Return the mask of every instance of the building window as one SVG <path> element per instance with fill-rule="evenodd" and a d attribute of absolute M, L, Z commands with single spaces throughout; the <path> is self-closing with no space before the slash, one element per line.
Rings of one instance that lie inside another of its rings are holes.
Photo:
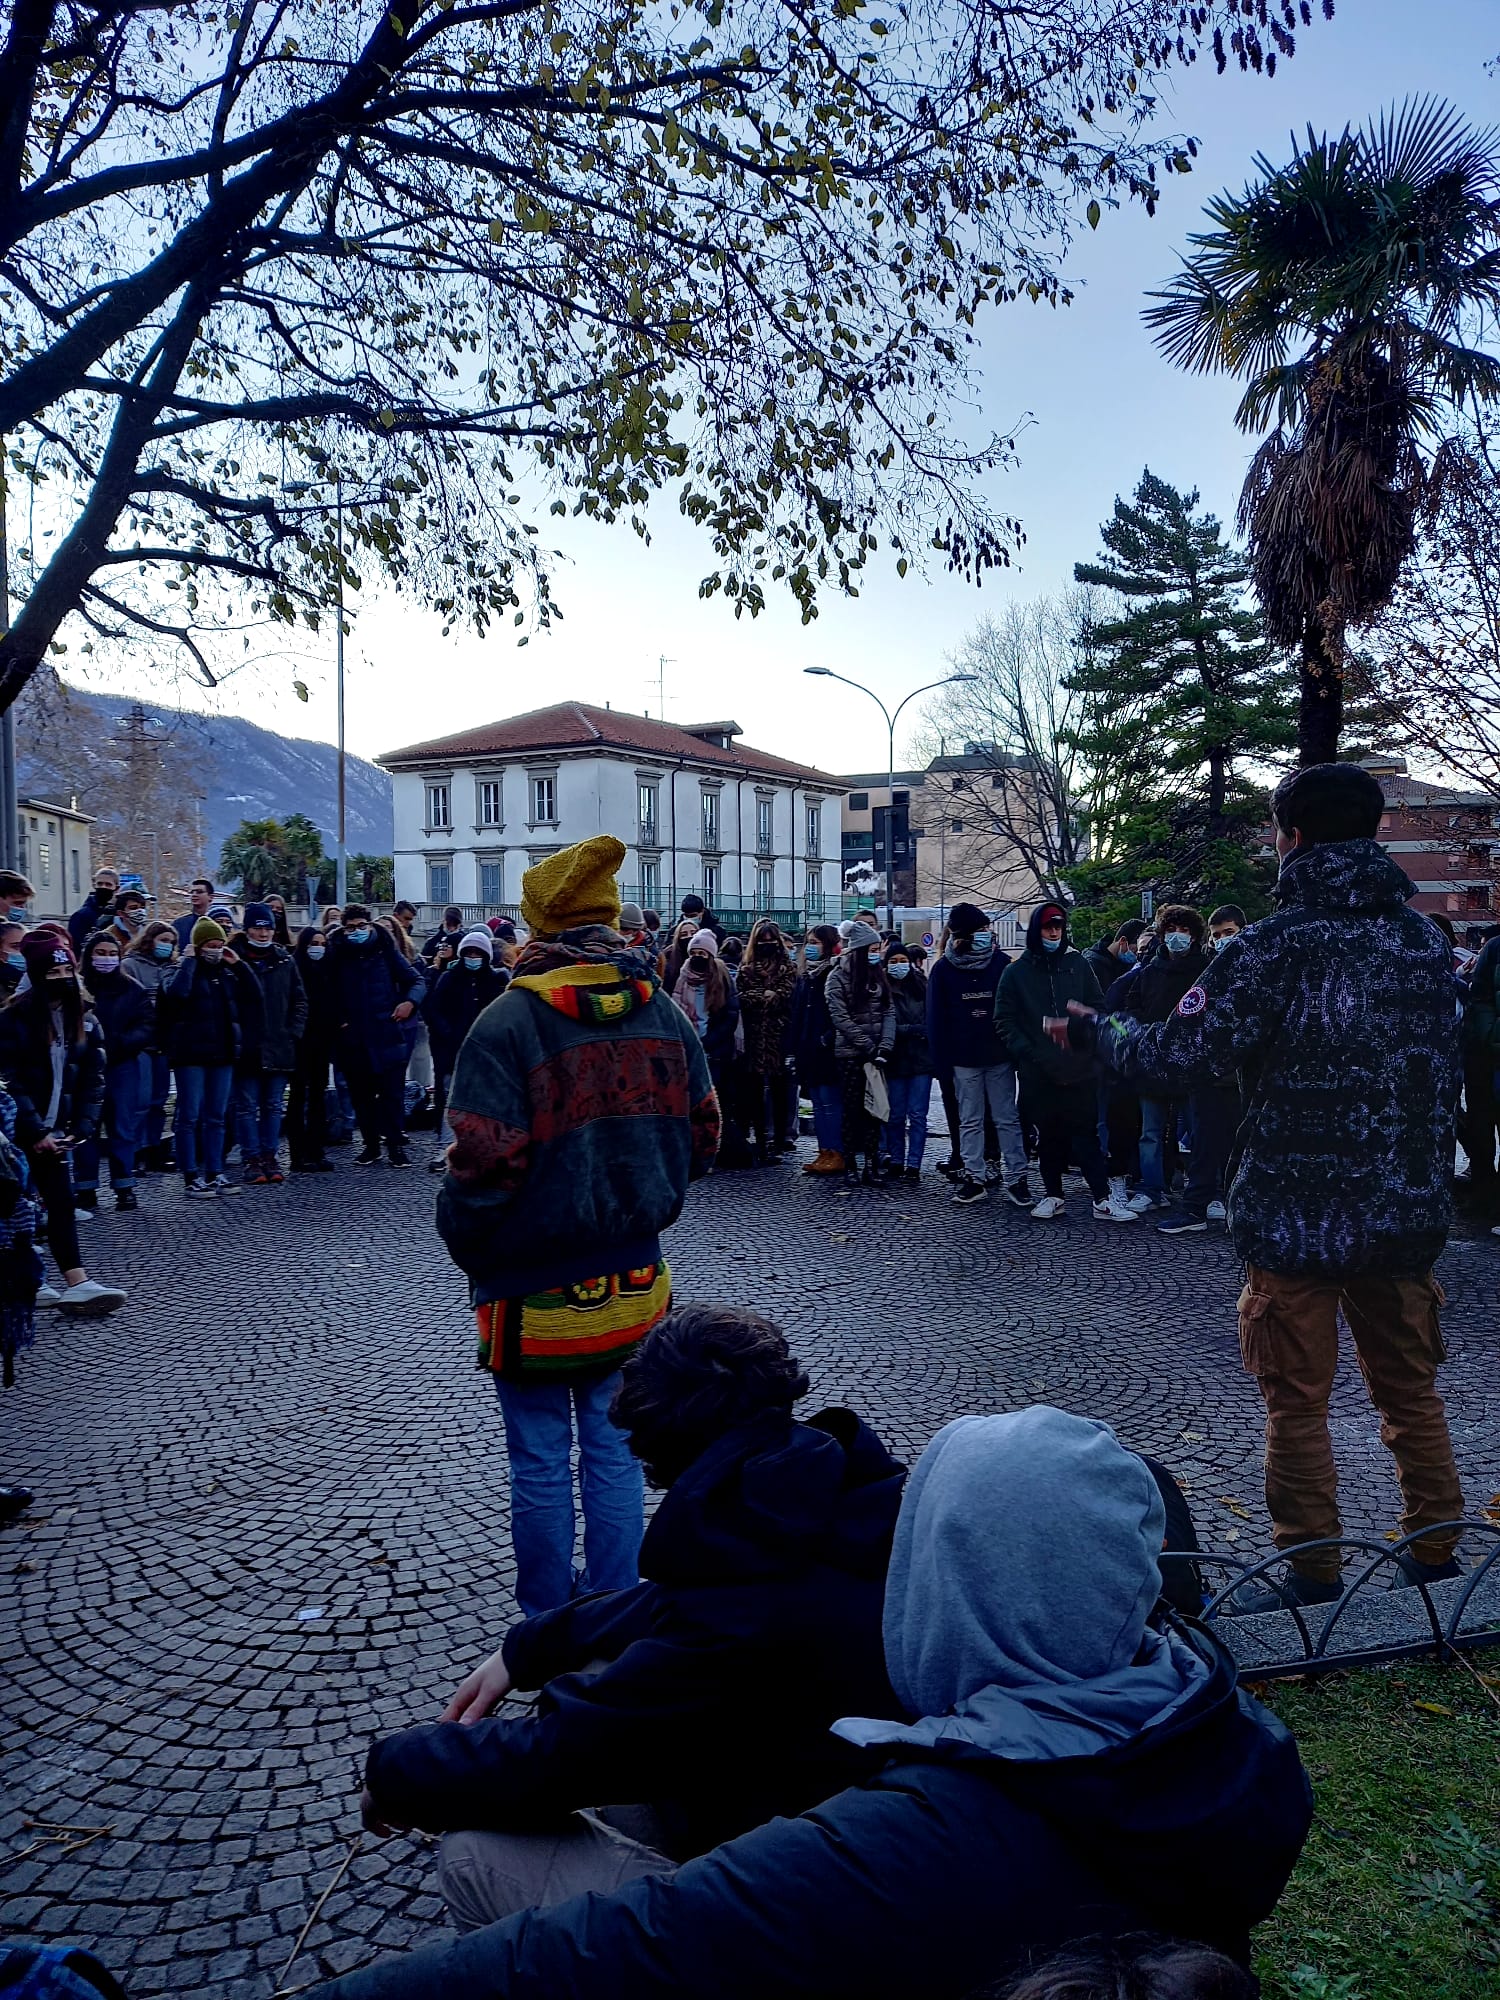
<path fill-rule="evenodd" d="M 450 860 L 429 860 L 427 864 L 428 887 L 427 902 L 440 906 L 448 904 L 452 896 L 452 866 Z"/>
<path fill-rule="evenodd" d="M 71 882 L 72 892 L 76 895 L 81 894 L 81 859 L 80 852 L 76 847 L 71 854 Z"/>
<path fill-rule="evenodd" d="M 556 778 L 550 776 L 534 776 L 531 781 L 532 823 L 555 823 L 557 819 L 556 802 Z"/>
<path fill-rule="evenodd" d="M 953 834 L 963 834 L 965 823 L 960 819 L 955 819 L 951 821 L 949 829 Z"/>
<path fill-rule="evenodd" d="M 638 787 L 639 842 L 652 847 L 658 843 L 658 805 L 659 793 L 657 785 L 653 783 L 641 782 Z"/>
<path fill-rule="evenodd" d="M 717 904 L 719 896 L 720 870 L 717 864 L 709 863 L 704 866 L 704 876 L 703 893 L 706 901 L 711 908 Z"/>
<path fill-rule="evenodd" d="M 853 812 L 863 812 L 869 810 L 869 794 L 864 791 L 850 794 L 848 801 L 849 809 Z"/>
<path fill-rule="evenodd" d="M 821 867 L 809 867 L 806 872 L 805 899 L 807 915 L 814 917 L 822 915 L 823 906 L 823 872 Z"/>
<path fill-rule="evenodd" d="M 447 783 L 427 785 L 427 826 L 429 830 L 446 829 L 451 827 L 450 787 Z"/>
<path fill-rule="evenodd" d="M 757 907 L 763 910 L 770 909 L 774 896 L 774 871 L 769 868 L 756 868 L 756 897 Z"/>
<path fill-rule="evenodd" d="M 821 806 L 817 804 L 809 804 L 806 809 L 806 852 L 809 857 L 816 857 L 821 855 Z"/>
<path fill-rule="evenodd" d="M 756 836 L 756 852 L 761 855 L 770 855 L 774 853 L 774 798 L 757 798 Z"/>
<path fill-rule="evenodd" d="M 654 908 L 659 904 L 660 888 L 659 862 L 653 860 L 641 860 L 639 867 L 639 889 L 641 905 L 645 908 Z"/>
<path fill-rule="evenodd" d="M 488 908 L 500 906 L 503 901 L 503 863 L 497 860 L 481 860 L 478 865 L 478 890 L 480 903 Z"/>
<path fill-rule="evenodd" d="M 50 887 L 50 872 L 51 850 L 50 846 L 46 841 L 38 844 L 38 864 L 41 887 Z"/>
<path fill-rule="evenodd" d="M 1469 884 L 1466 891 L 1466 909 L 1471 912 L 1488 912 L 1491 907 L 1491 890 L 1488 884 Z"/>
<path fill-rule="evenodd" d="M 704 790 L 701 795 L 702 836 L 700 845 L 707 850 L 720 850 L 720 840 L 719 793 L 715 790 Z"/>
<path fill-rule="evenodd" d="M 478 787 L 478 800 L 479 804 L 478 823 L 484 827 L 498 827 L 502 825 L 502 783 L 499 779 L 481 781 Z"/>

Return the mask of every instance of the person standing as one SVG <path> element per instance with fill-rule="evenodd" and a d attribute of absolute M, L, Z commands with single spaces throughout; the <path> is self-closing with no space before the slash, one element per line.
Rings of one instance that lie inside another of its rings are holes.
<path fill-rule="evenodd" d="M 957 1205 L 984 1201 L 991 1176 L 985 1160 L 986 1113 L 993 1122 L 1004 1163 L 992 1178 L 1007 1180 L 1006 1198 L 1017 1206 L 1031 1206 L 1024 1139 L 1018 1110 L 1017 1069 L 996 1019 L 996 995 L 1010 958 L 998 948 L 989 915 L 972 903 L 960 902 L 950 910 L 947 941 L 927 981 L 928 1034 L 934 1066 L 951 1071 L 959 1116 L 959 1146 L 964 1168 L 952 1198 Z"/>
<path fill-rule="evenodd" d="M 26 906 L 34 897 L 35 891 L 29 880 L 17 872 L 9 869 L 0 869 L 0 923 L 14 923 L 24 930 L 28 923 Z"/>
<path fill-rule="evenodd" d="M 79 986 L 76 956 L 61 926 L 29 932 L 22 947 L 29 985 L 0 1008 L 0 1073 L 16 1107 L 16 1143 L 25 1154 L 36 1196 L 46 1209 L 46 1239 L 63 1278 L 63 1291 L 46 1284 L 36 1293 L 36 1305 L 58 1307 L 71 1315 L 92 1316 L 112 1312 L 127 1300 L 125 1290 L 90 1279 L 82 1263 L 69 1155 L 96 1133 L 105 1095 L 103 1033 Z"/>
<path fill-rule="evenodd" d="M 79 907 L 68 917 L 67 928 L 76 955 L 86 938 L 108 921 L 119 886 L 119 873 L 112 868 L 102 867 L 95 871 L 90 892 Z"/>
<path fill-rule="evenodd" d="M 701 1043 L 683 1012 L 659 990 L 649 953 L 630 951 L 616 929 L 621 902 L 615 877 L 627 850 L 612 836 L 599 836 L 546 858 L 522 877 L 522 913 L 530 931 L 508 991 L 477 1019 L 459 1051 L 447 1109 L 455 1137 L 438 1200 L 438 1227 L 450 1254 L 469 1279 L 478 1323 L 480 1361 L 494 1376 L 510 1457 L 518 1601 L 528 1617 L 567 1602 L 579 1587 L 604 1591 L 634 1585 L 644 1520 L 641 1469 L 608 1414 L 620 1365 L 669 1309 L 672 1283 L 659 1238 L 680 1213 L 689 1181 L 710 1170 L 719 1142 L 720 1114 Z M 570 1458 L 576 1426 L 584 1523 L 584 1575 L 574 1578 L 575 1512 Z"/>
<path fill-rule="evenodd" d="M 481 1013 L 508 988 L 510 972 L 494 964 L 492 934 L 485 928 L 476 928 L 462 937 L 455 962 L 442 972 L 426 1004 L 435 1078 L 434 1110 L 439 1143 L 429 1168 L 440 1173 L 447 1165 L 447 1142 L 444 1136 L 444 1120 L 452 1076 L 462 1044 Z"/>
<path fill-rule="evenodd" d="M 1203 948 L 1205 929 L 1201 914 L 1188 905 L 1164 905 L 1156 920 L 1157 951 L 1130 978 L 1117 998 L 1112 991 L 1106 1001 L 1111 1010 L 1148 1025 L 1165 1021 L 1175 1010 L 1184 993 L 1199 981 L 1208 961 Z M 1170 1207 L 1169 1193 L 1177 1157 L 1175 1129 L 1187 1093 L 1169 1091 L 1159 1079 L 1143 1076 L 1139 1081 L 1141 1120 L 1139 1151 L 1141 1192 L 1130 1204 L 1139 1212 Z"/>
<path fill-rule="evenodd" d="M 1471 970 L 1463 1024 L 1464 1118 L 1462 1136 L 1469 1163 L 1471 1203 L 1477 1217 L 1490 1225 L 1500 1221 L 1500 1184 L 1496 1163 L 1496 1133 L 1500 1118 L 1500 942 L 1497 936 L 1483 945 Z"/>
<path fill-rule="evenodd" d="M 200 920 L 209 915 L 214 905 L 216 894 L 213 882 L 207 878 L 195 878 L 189 888 L 189 911 L 172 922 L 177 936 L 179 953 L 186 954 L 192 942 L 193 929 Z"/>
<path fill-rule="evenodd" d="M 246 908 L 243 937 L 235 942 L 245 978 L 254 982 L 259 992 L 259 1007 L 249 1011 L 255 1031 L 244 1038 L 236 1073 L 236 1116 L 244 1178 L 249 1185 L 280 1185 L 284 1179 L 278 1159 L 288 1084 L 296 1068 L 298 1047 L 307 1023 L 307 998 L 293 954 L 275 940 L 275 911 L 267 904 L 250 903 Z"/>
<path fill-rule="evenodd" d="M 736 985 L 723 965 L 714 933 L 703 929 L 690 938 L 679 978 L 671 994 L 672 1001 L 692 1024 L 701 1044 L 720 1107 L 720 1117 L 724 1120 L 739 1017 L 739 1003 Z"/>
<path fill-rule="evenodd" d="M 303 1032 L 298 1040 L 285 1121 L 291 1169 L 294 1173 L 335 1171 L 334 1164 L 325 1157 L 328 1140 L 326 1102 L 335 1033 L 335 995 L 327 966 L 328 938 L 323 930 L 310 924 L 301 931 L 293 951 L 297 969 L 307 1003 Z"/>
<path fill-rule="evenodd" d="M 465 926 L 462 909 L 456 905 L 449 905 L 444 909 L 440 926 L 428 935 L 421 948 L 421 956 L 428 965 L 437 963 L 438 971 L 446 970 L 453 962 L 465 932 Z"/>
<path fill-rule="evenodd" d="M 140 889 L 126 888 L 117 892 L 104 921 L 97 931 L 86 935 L 106 935 L 112 938 L 118 951 L 123 954 L 143 932 L 147 919 L 147 899 Z"/>
<path fill-rule="evenodd" d="M 171 1067 L 164 1048 L 164 1031 L 157 1003 L 180 958 L 175 926 L 161 919 L 148 923 L 126 950 L 122 969 L 152 997 L 153 1011 L 152 1037 L 146 1052 L 146 1100 L 142 1116 L 140 1169 L 150 1172 L 171 1172 L 176 1168 L 171 1140 L 166 1135 L 166 1108 L 171 1086 Z"/>
<path fill-rule="evenodd" d="M 846 1186 L 875 1184 L 880 1178 L 881 1126 L 866 1107 L 867 1065 L 874 1064 L 884 1072 L 894 1045 L 895 1023 L 889 983 L 871 952 L 881 944 L 877 930 L 856 919 L 845 934 L 844 949 L 829 975 L 824 994 L 835 1035 L 835 1059 L 840 1085 Z M 862 1176 L 857 1163 L 862 1152 L 866 1160 Z"/>
<path fill-rule="evenodd" d="M 405 1145 L 404 1079 L 409 1057 L 406 1029 L 426 988 L 419 969 L 408 961 L 388 932 L 376 926 L 366 906 L 352 903 L 344 908 L 342 928 L 329 938 L 328 961 L 336 1020 L 335 1059 L 349 1086 L 364 1146 L 355 1163 L 365 1166 L 380 1164 L 382 1140 L 391 1167 L 409 1167 L 410 1157 Z"/>
<path fill-rule="evenodd" d="M 745 1046 L 747 1125 L 755 1133 L 761 1164 L 768 1164 L 775 1155 L 795 1150 L 795 1103 L 789 1090 L 788 1043 L 792 1001 L 797 977 L 778 924 L 765 917 L 754 925 L 737 983 Z"/>
<path fill-rule="evenodd" d="M 903 1176 L 907 1182 L 919 1183 L 927 1133 L 928 1112 L 933 1080 L 933 1068 L 928 1036 L 926 981 L 902 941 L 891 942 L 884 955 L 884 970 L 889 981 L 896 1032 L 886 1073 L 891 1115 L 885 1130 L 885 1147 L 891 1177 Z"/>
<path fill-rule="evenodd" d="M 187 1197 L 198 1199 L 239 1194 L 241 1188 L 224 1174 L 226 1119 L 232 1097 L 235 1069 L 246 1039 L 246 1012 L 256 1001 L 257 989 L 240 982 L 237 955 L 229 948 L 226 932 L 216 920 L 205 917 L 195 924 L 188 949 L 159 996 L 158 1008 L 175 1082 L 174 1150 Z"/>
<path fill-rule="evenodd" d="M 1103 996 L 1081 953 L 1070 947 L 1066 911 L 1059 904 L 1043 904 L 1034 910 L 1028 924 L 1026 948 L 1001 976 L 995 999 L 995 1025 L 1017 1066 L 1024 1119 L 1037 1127 L 1043 1195 L 1030 1212 L 1038 1220 L 1054 1220 L 1064 1213 L 1063 1175 L 1071 1159 L 1082 1170 L 1092 1198 L 1094 1219 L 1123 1223 L 1135 1221 L 1135 1211 L 1112 1196 L 1104 1157 L 1098 1144 L 1096 1064 L 1089 1054 L 1056 1044 L 1044 1024 L 1051 1017 L 1065 1017 L 1071 1000 L 1097 1009 Z"/>
<path fill-rule="evenodd" d="M 1136 963 L 1138 939 L 1151 928 L 1146 919 L 1137 917 L 1124 921 L 1110 937 L 1102 937 L 1084 951 L 1083 955 L 1103 993 L 1107 993 L 1110 986 Z"/>
<path fill-rule="evenodd" d="M 1193 1137 L 1181 1209 L 1158 1222 L 1158 1232 L 1169 1235 L 1206 1232 L 1211 1222 L 1224 1220 L 1224 1179 L 1243 1109 L 1239 1078 L 1233 1075 L 1197 1085 L 1188 1096 Z M 1232 904 L 1216 907 L 1209 919 L 1209 949 L 1214 956 L 1245 929 L 1244 909 Z"/>
<path fill-rule="evenodd" d="M 844 1172 L 841 1096 L 834 1055 L 835 1036 L 826 1001 L 826 982 L 841 946 L 837 926 L 822 922 L 809 928 L 802 950 L 802 969 L 794 991 L 788 1029 L 788 1045 L 794 1061 L 799 1095 L 806 1094 L 812 1109 L 817 1156 L 802 1169 L 807 1174 L 820 1177 Z"/>
<path fill-rule="evenodd" d="M 125 972 L 120 947 L 112 931 L 96 932 L 85 944 L 81 963 L 82 978 L 104 1037 L 105 1076 L 102 1127 L 107 1134 L 110 1177 L 117 1211 L 130 1212 L 139 1208 L 135 1188 L 137 1155 L 142 1143 L 143 1120 L 150 1087 L 149 1049 L 155 1036 L 156 998 Z M 74 1151 L 75 1207 L 97 1211 L 101 1152 L 98 1129 Z"/>
<path fill-rule="evenodd" d="M 1403 1493 L 1402 1534 L 1416 1538 L 1401 1559 L 1407 1580 L 1427 1582 L 1461 1574 L 1455 1555 L 1464 1500 L 1436 1375 L 1444 1353 L 1438 1318 L 1443 1295 L 1432 1268 L 1451 1227 L 1455 1105 L 1461 1064 L 1450 949 L 1440 933 L 1409 905 L 1415 886 L 1376 840 L 1385 803 L 1379 782 L 1357 764 L 1307 766 L 1281 780 L 1271 801 L 1280 866 L 1275 913 L 1229 941 L 1164 1024 L 1076 1016 L 1064 1033 L 1126 1072 L 1144 1071 L 1185 1086 L 1241 1070 L 1253 1081 L 1227 1201 L 1231 1240 L 1247 1274 L 1238 1309 L 1241 1355 L 1266 1404 L 1265 1489 L 1277 1549 L 1296 1551 L 1284 1584 L 1236 1594 L 1243 1611 L 1331 1601 L 1342 1593 L 1338 1548 L 1309 1546 L 1341 1535 L 1337 1472 L 1327 1420 L 1343 1312 Z"/>
<path fill-rule="evenodd" d="M 13 921 L 0 921 L 0 1004 L 14 994 L 26 972 L 25 960 L 21 949 L 26 933 L 24 925 Z"/>

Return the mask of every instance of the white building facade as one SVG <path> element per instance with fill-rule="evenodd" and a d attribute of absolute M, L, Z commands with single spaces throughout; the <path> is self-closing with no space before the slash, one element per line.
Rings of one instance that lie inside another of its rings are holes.
<path fill-rule="evenodd" d="M 614 834 L 629 850 L 620 875 L 624 899 L 658 910 L 668 921 L 691 890 L 732 923 L 764 909 L 792 921 L 839 913 L 842 792 L 838 778 L 738 743 L 739 725 L 728 721 L 685 727 L 576 702 L 567 703 L 386 754 L 377 760 L 393 777 L 395 891 L 434 917 L 450 902 L 476 916 L 515 909 L 524 870 L 549 854 L 598 834 Z"/>

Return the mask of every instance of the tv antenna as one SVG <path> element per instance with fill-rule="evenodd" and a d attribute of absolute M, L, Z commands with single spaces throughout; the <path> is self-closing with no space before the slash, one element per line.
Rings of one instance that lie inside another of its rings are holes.
<path fill-rule="evenodd" d="M 658 703 L 658 719 L 665 721 L 665 668 L 677 662 L 663 655 L 659 655 L 657 664 L 658 670 L 654 680 L 648 681 L 648 685 L 654 685 L 657 691 Z"/>

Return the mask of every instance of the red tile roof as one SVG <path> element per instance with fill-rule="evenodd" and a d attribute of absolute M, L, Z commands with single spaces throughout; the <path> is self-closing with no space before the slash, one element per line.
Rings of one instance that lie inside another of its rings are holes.
<path fill-rule="evenodd" d="M 483 757 L 585 749 L 623 750 L 674 762 L 680 759 L 734 773 L 803 781 L 833 791 L 843 791 L 843 781 L 825 772 L 739 744 L 724 749 L 669 723 L 573 701 L 569 701 L 453 735 L 382 754 L 376 761 L 387 768 Z"/>

